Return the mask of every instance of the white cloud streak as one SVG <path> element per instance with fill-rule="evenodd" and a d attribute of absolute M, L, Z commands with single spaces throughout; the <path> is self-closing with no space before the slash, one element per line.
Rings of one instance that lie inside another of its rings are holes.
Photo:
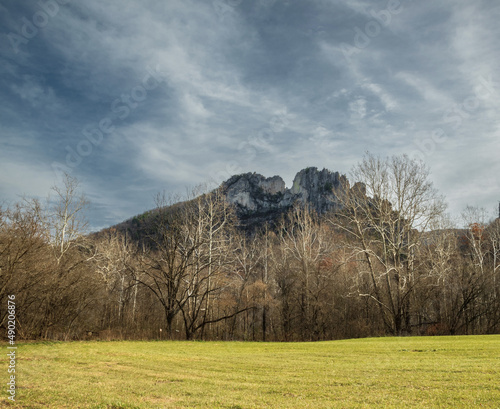
<path fill-rule="evenodd" d="M 36 195 L 53 184 L 52 161 L 65 162 L 67 146 L 74 147 L 85 138 L 81 132 L 89 124 L 95 126 L 112 111 L 112 104 L 140 84 L 149 67 L 159 67 L 166 81 L 147 95 L 124 119 L 114 119 L 115 132 L 106 136 L 73 172 L 84 181 L 95 203 L 94 214 L 96 227 L 149 208 L 145 198 L 162 189 L 178 191 L 211 178 L 222 180 L 235 171 L 258 171 L 268 176 L 281 174 L 289 184 L 297 171 L 309 165 L 347 172 L 367 148 L 379 155 L 419 152 L 418 142 L 428 141 L 433 130 L 442 128 L 448 137 L 423 153 L 442 192 L 453 199 L 456 210 L 472 197 L 486 205 L 497 200 L 495 177 L 500 169 L 494 152 L 499 152 L 500 61 L 499 30 L 500 7 L 488 2 L 445 1 L 441 3 L 405 2 L 402 12 L 393 16 L 390 24 L 360 52 L 345 60 L 340 44 L 353 42 L 354 29 L 374 20 L 372 10 L 379 11 L 388 6 L 386 1 L 324 2 L 319 0 L 305 3 L 279 1 L 234 3 L 222 16 L 211 3 L 196 0 L 88 1 L 62 6 L 57 16 L 15 57 L 5 44 L 0 47 L 2 103 L 0 107 L 2 170 L 16 170 L 14 179 L 0 178 L 3 199 L 13 199 L 20 192 Z M 8 9 L 2 25 L 14 30 L 19 19 L 30 11 Z M 486 78 L 492 90 L 478 101 L 473 110 L 462 111 L 481 86 Z M 140 201 L 132 192 L 140 191 Z"/>

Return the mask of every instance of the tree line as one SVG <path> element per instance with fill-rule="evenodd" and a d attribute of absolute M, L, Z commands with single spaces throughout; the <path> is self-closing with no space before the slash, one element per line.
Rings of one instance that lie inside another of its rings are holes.
<path fill-rule="evenodd" d="M 88 236 L 83 211 L 88 203 L 79 192 L 77 180 L 68 175 L 46 204 L 30 198 L 0 209 L 0 298 L 5 301 L 10 294 L 16 295 L 17 335 L 25 339 L 170 339 L 308 341 L 387 335 L 497 334 L 500 329 L 500 220 L 487 221 L 481 209 L 465 208 L 463 228 L 458 229 L 446 218 L 444 201 L 429 181 L 429 171 L 423 164 L 404 156 L 381 158 L 368 154 L 352 171 L 353 186 L 347 184 L 337 192 L 335 212 L 319 215 L 305 204 L 296 203 L 274 226 L 266 225 L 251 235 L 240 229 L 235 212 L 220 189 L 202 194 L 197 190 L 182 203 L 174 203 L 163 194 L 156 196 L 155 210 L 149 214 L 149 227 L 140 240 L 114 227 Z M 6 326 L 7 306 L 1 312 L 1 328 Z"/>

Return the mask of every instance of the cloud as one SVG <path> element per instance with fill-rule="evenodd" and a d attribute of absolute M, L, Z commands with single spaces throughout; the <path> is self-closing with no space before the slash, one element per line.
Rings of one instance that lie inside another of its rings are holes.
<path fill-rule="evenodd" d="M 366 115 L 366 99 L 360 98 L 354 101 L 349 103 L 349 108 L 352 112 L 356 119 L 363 119 Z"/>
<path fill-rule="evenodd" d="M 39 195 L 54 183 L 53 163 L 67 164 L 68 152 L 91 148 L 71 170 L 82 182 L 94 203 L 91 213 L 94 228 L 111 224 L 150 208 L 155 190 L 179 191 L 207 180 L 223 181 L 235 173 L 257 171 L 269 176 L 281 174 L 289 184 L 297 171 L 309 165 L 347 172 L 367 149 L 382 155 L 406 153 L 424 158 L 433 170 L 433 178 L 457 209 L 472 197 L 487 204 L 496 200 L 494 175 L 500 170 L 493 151 L 498 153 L 500 92 L 498 26 L 499 8 L 487 2 L 446 1 L 437 3 L 404 2 L 402 9 L 367 45 L 347 58 L 341 44 L 354 45 L 355 27 L 363 29 L 376 13 L 387 8 L 387 1 L 324 2 L 293 2 L 282 0 L 248 2 L 184 0 L 106 1 L 69 2 L 15 55 L 8 39 L 9 32 L 19 32 L 22 17 L 31 18 L 40 5 L 7 1 L 0 19 L 3 30 L 0 45 L 0 160 L 4 176 L 15 169 L 16 176 L 0 178 L 0 200 L 16 200 L 18 192 Z M 144 79 L 156 66 L 162 85 L 141 92 Z M 105 118 L 110 118 L 113 132 L 96 131 Z M 447 137 L 436 138 L 434 131 L 442 130 Z"/>
<path fill-rule="evenodd" d="M 447 93 L 437 89 L 434 85 L 428 82 L 427 80 L 409 72 L 400 71 L 396 74 L 396 78 L 402 80 L 406 84 L 413 88 L 413 89 L 422 99 L 429 106 L 451 106 L 454 102 L 447 94 Z"/>
<path fill-rule="evenodd" d="M 384 108 L 384 110 L 388 112 L 396 110 L 398 107 L 398 105 L 394 98 L 388 93 L 382 89 L 381 85 L 374 83 L 367 82 L 362 83 L 362 87 L 368 90 L 378 97 Z"/>
<path fill-rule="evenodd" d="M 24 80 L 20 85 L 16 84 L 12 84 L 11 87 L 12 92 L 21 98 L 26 103 L 31 105 L 33 109 L 56 112 L 62 109 L 55 94 L 54 89 L 49 86 L 45 86 L 41 84 L 34 78 L 31 76 L 27 75 L 22 79 Z"/>
<path fill-rule="evenodd" d="M 6 157 L 2 157 L 2 168 L 9 169 L 9 172 L 0 172 L 0 184 L 4 191 L 8 191 L 11 195 L 0 198 L 0 206 L 5 200 L 7 204 L 19 201 L 25 196 L 29 198 L 43 198 L 47 196 L 51 188 L 55 182 L 53 175 L 47 169 L 43 164 L 38 163 L 30 164 L 24 161 L 10 160 Z"/>

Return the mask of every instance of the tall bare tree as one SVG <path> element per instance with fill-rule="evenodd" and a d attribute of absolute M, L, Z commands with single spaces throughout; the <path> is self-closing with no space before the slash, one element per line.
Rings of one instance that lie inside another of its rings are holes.
<path fill-rule="evenodd" d="M 485 209 L 467 206 L 462 215 L 465 226 L 465 234 L 461 250 L 463 275 L 467 277 L 467 285 L 463 286 L 462 297 L 467 303 L 466 307 L 462 308 L 463 323 L 466 333 L 473 332 L 490 332 L 499 325 L 498 302 L 497 296 L 498 252 L 498 221 L 488 223 Z"/>
<path fill-rule="evenodd" d="M 369 285 L 369 291 L 358 295 L 371 298 L 378 307 L 386 329 L 390 333 L 397 335 L 411 331 L 411 304 L 413 292 L 420 278 L 417 257 L 417 249 L 422 243 L 422 235 L 434 220 L 442 214 L 445 208 L 442 198 L 437 193 L 429 179 L 429 171 L 423 163 L 410 159 L 405 155 L 382 159 L 367 153 L 362 162 L 353 169 L 352 176 L 358 183 L 352 188 L 345 186 L 344 193 L 340 195 L 343 211 L 331 218 L 332 223 L 354 239 L 352 247 L 353 255 L 359 258 L 359 272 Z"/>
<path fill-rule="evenodd" d="M 333 264 L 331 259 L 332 245 L 332 235 L 327 226 L 321 223 L 317 214 L 307 206 L 295 205 L 279 227 L 281 244 L 292 259 L 292 264 L 297 271 L 296 275 L 298 285 L 297 302 L 299 309 L 301 338 L 309 340 L 318 339 L 321 332 L 321 317 L 326 306 L 322 303 L 324 293 L 329 292 L 333 269 Z"/>
<path fill-rule="evenodd" d="M 55 256 L 58 264 L 59 263 L 68 251 L 86 231 L 88 226 L 88 222 L 85 218 L 84 211 L 88 207 L 89 203 L 84 194 L 79 192 L 79 183 L 76 178 L 66 173 L 61 186 L 55 186 L 51 188 L 55 196 L 49 198 L 50 208 L 47 215 L 47 222 L 51 233 Z"/>
<path fill-rule="evenodd" d="M 107 324 L 111 326 L 113 319 L 120 329 L 133 324 L 135 316 L 137 299 L 137 288 L 136 275 L 137 273 L 134 258 L 137 253 L 137 244 L 129 240 L 127 233 L 123 233 L 119 232 L 115 229 L 111 229 L 99 235 L 95 240 L 95 256 L 93 260 L 97 271 L 104 286 L 105 290 L 104 294 L 106 307 L 112 309 L 116 312 Z M 126 307 L 130 304 L 130 313 L 126 315 Z"/>
<path fill-rule="evenodd" d="M 173 320 L 187 301 L 187 296 L 185 282 L 188 278 L 189 269 L 195 266 L 194 252 L 201 246 L 201 241 L 197 238 L 193 240 L 197 233 L 194 224 L 187 221 L 188 213 L 186 206 L 180 205 L 170 207 L 173 203 L 163 194 L 158 194 L 155 200 L 156 204 L 152 229 L 148 238 L 149 242 L 140 255 L 141 275 L 139 282 L 150 290 L 162 305 L 164 311 L 167 336 L 172 338 L 172 326 Z"/>
<path fill-rule="evenodd" d="M 199 189 L 192 193 L 196 196 L 191 202 L 189 217 L 186 222 L 194 224 L 195 229 L 188 229 L 191 233 L 190 239 L 193 246 L 197 243 L 193 256 L 195 261 L 186 278 L 187 302 L 182 305 L 181 312 L 183 318 L 185 334 L 188 339 L 194 336 L 200 329 L 203 333 L 206 327 L 229 318 L 234 314 L 218 314 L 215 310 L 214 305 L 220 295 L 222 288 L 226 285 L 227 269 L 230 258 L 230 237 L 234 220 L 233 209 L 229 206 L 220 188 L 208 193 L 205 188 L 200 195 Z"/>

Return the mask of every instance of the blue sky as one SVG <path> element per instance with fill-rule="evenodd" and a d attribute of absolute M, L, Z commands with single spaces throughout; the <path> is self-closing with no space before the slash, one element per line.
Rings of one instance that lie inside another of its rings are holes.
<path fill-rule="evenodd" d="M 134 1 L 4 0 L 0 5 L 0 200 L 6 206 L 23 195 L 44 198 L 64 170 L 77 177 L 92 204 L 88 214 L 93 230 L 108 226 L 154 207 L 153 195 L 160 191 L 178 193 L 205 181 L 214 186 L 234 174 L 255 171 L 266 176 L 281 175 L 289 187 L 296 173 L 309 165 L 347 174 L 367 150 L 383 156 L 404 153 L 427 162 L 435 187 L 448 198 L 450 215 L 457 217 L 467 204 L 484 207 L 493 217 L 500 198 L 500 41 L 500 2 L 488 0 L 399 1 L 271 0 L 140 0 Z"/>

